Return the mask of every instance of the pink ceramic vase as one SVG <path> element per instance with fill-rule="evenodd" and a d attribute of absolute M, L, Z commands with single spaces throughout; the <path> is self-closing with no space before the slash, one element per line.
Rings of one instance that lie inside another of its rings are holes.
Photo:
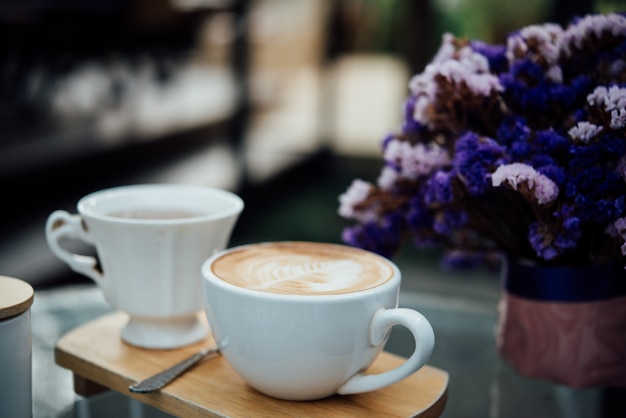
<path fill-rule="evenodd" d="M 520 375 L 537 379 L 546 380 L 576 388 L 626 386 L 626 274 L 622 266 L 596 266 L 585 268 L 557 267 L 541 267 L 529 263 L 509 262 L 503 273 L 503 293 L 498 307 L 499 313 L 496 340 L 499 353 Z"/>

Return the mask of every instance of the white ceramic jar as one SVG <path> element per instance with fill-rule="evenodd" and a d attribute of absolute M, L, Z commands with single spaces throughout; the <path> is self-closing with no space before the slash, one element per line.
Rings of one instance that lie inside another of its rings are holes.
<path fill-rule="evenodd" d="M 27 283 L 21 280 L 0 275 L 0 417 L 32 417 L 32 342 L 30 308 L 33 302 L 34 294 L 33 288 Z"/>

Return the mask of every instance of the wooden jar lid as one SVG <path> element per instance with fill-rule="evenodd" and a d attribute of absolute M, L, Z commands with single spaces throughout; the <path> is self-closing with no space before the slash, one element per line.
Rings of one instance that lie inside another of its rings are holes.
<path fill-rule="evenodd" d="M 0 320 L 21 314 L 22 313 L 29 309 L 33 302 L 34 296 L 34 291 L 31 285 L 21 280 L 5 276 L 0 276 Z"/>

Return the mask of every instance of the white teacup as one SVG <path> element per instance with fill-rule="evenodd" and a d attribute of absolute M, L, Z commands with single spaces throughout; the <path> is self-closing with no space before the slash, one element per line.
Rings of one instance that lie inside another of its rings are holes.
<path fill-rule="evenodd" d="M 205 309 L 212 332 L 226 360 L 250 386 L 269 396 L 289 400 L 315 400 L 337 394 L 351 394 L 377 390 L 402 380 L 421 368 L 429 359 L 434 346 L 434 333 L 428 321 L 417 311 L 397 307 L 401 276 L 400 271 L 391 261 L 369 252 L 346 246 L 320 243 L 293 242 L 256 243 L 224 250 L 208 259 L 202 267 L 205 292 Z M 416 344 L 413 354 L 398 367 L 380 374 L 369 375 L 364 372 L 383 349 L 393 325 L 405 326 L 414 336 Z"/>
<path fill-rule="evenodd" d="M 203 310 L 201 265 L 209 256 L 226 247 L 233 228 L 244 206 L 242 200 L 235 194 L 222 190 L 198 186 L 169 184 L 165 185 L 137 185 L 114 188 L 95 192 L 80 199 L 77 206 L 78 214 L 73 214 L 60 210 L 53 212 L 47 220 L 46 229 L 47 242 L 53 253 L 77 272 L 89 277 L 100 287 L 111 307 L 129 313 L 129 321 L 120 334 L 123 340 L 135 346 L 158 349 L 182 347 L 207 337 L 208 329 L 198 318 L 198 312 Z M 96 247 L 97 257 L 74 254 L 61 247 L 60 241 L 67 238 L 81 240 Z"/>

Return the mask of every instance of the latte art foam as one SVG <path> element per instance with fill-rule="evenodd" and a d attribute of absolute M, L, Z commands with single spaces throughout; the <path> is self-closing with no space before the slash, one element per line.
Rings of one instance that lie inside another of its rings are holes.
<path fill-rule="evenodd" d="M 256 290 L 270 289 L 285 286 L 292 286 L 296 283 L 300 284 L 302 290 L 308 293 L 327 293 L 349 288 L 358 284 L 363 268 L 353 260 L 343 260 L 323 261 L 313 260 L 307 257 L 298 256 L 293 258 L 287 257 L 283 260 L 278 260 L 267 263 L 261 260 L 249 263 L 247 270 L 240 273 L 250 277 L 247 287 Z"/>
<path fill-rule="evenodd" d="M 303 294 L 312 295 L 349 293 L 375 287 L 387 281 L 393 276 L 394 272 L 388 262 L 373 254 L 354 248 L 330 244 L 306 243 L 271 243 L 253 245 L 237 249 L 224 255 L 213 262 L 212 267 L 213 272 L 224 281 L 237 286 L 264 292 L 288 294 Z"/>

